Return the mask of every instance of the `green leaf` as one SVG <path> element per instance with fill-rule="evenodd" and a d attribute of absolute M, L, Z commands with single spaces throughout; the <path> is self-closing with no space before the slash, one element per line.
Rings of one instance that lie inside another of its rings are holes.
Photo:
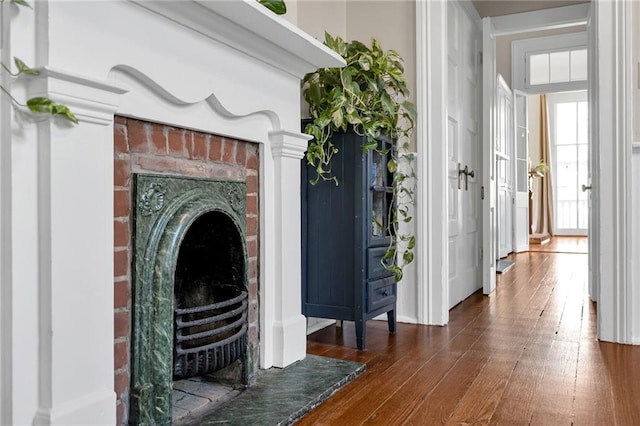
<path fill-rule="evenodd" d="M 411 236 L 408 243 L 407 249 L 409 250 L 413 250 L 415 246 L 416 241 L 415 236 Z"/>
<path fill-rule="evenodd" d="M 395 173 L 397 169 L 397 164 L 396 160 L 392 158 L 392 159 L 389 160 L 387 164 L 387 168 L 390 173 Z"/>
<path fill-rule="evenodd" d="M 268 9 L 278 15 L 282 15 L 286 13 L 286 5 L 284 1 L 285 0 L 257 0 L 257 1 Z"/>
<path fill-rule="evenodd" d="M 24 0 L 11 0 L 11 2 L 17 5 L 27 7 L 32 9 L 32 6 Z"/>
<path fill-rule="evenodd" d="M 413 252 L 409 251 L 405 251 L 403 255 L 403 260 L 405 265 L 410 264 L 414 259 L 414 257 Z"/>
<path fill-rule="evenodd" d="M 79 123 L 77 119 L 67 106 L 55 103 L 51 99 L 44 97 L 37 97 L 27 100 L 27 107 L 33 112 L 37 114 L 47 114 L 64 118 L 76 124 Z"/>
<path fill-rule="evenodd" d="M 16 57 L 14 57 L 14 62 L 18 70 L 18 74 L 24 74 L 29 75 L 36 76 L 40 75 L 40 71 L 36 70 L 33 69 L 28 66 L 20 59 Z"/>

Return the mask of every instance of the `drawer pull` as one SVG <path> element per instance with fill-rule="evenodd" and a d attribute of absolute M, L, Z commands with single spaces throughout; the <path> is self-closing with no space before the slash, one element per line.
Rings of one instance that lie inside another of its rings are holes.
<path fill-rule="evenodd" d="M 389 294 L 389 293 L 388 289 L 385 289 L 382 293 L 383 296 L 388 296 Z"/>

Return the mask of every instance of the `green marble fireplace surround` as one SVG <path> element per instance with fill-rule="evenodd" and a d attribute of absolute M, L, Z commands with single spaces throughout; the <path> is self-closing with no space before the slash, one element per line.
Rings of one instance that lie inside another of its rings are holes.
<path fill-rule="evenodd" d="M 133 279 L 133 319 L 131 361 L 131 411 L 130 423 L 142 425 L 159 425 L 171 423 L 171 403 L 173 368 L 174 291 L 176 271 L 181 244 L 194 222 L 208 214 L 224 215 L 235 230 L 242 250 L 241 257 L 242 284 L 246 289 L 247 277 L 247 253 L 245 232 L 246 218 L 246 186 L 244 182 L 218 181 L 157 175 L 137 174 L 135 178 L 135 201 Z M 253 374 L 251 360 L 252 342 L 248 342 L 244 359 L 244 374 L 245 380 Z"/>

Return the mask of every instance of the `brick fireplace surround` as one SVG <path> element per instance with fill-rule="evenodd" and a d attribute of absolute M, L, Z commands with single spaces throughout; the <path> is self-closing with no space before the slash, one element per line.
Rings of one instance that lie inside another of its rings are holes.
<path fill-rule="evenodd" d="M 132 195 L 134 173 L 155 173 L 175 176 L 246 182 L 247 187 L 247 223 L 246 232 L 249 269 L 248 273 L 249 305 L 249 341 L 254 342 L 253 365 L 259 365 L 258 343 L 259 331 L 258 301 L 259 229 L 259 154 L 257 144 L 124 117 L 116 116 L 114 124 L 114 357 L 115 391 L 117 395 L 117 425 L 128 423 L 129 403 L 131 344 L 132 287 L 131 276 L 133 220 Z"/>

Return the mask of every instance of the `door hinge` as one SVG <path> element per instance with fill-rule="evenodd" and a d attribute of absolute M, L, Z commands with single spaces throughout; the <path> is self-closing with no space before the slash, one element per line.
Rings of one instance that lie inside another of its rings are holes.
<path fill-rule="evenodd" d="M 480 251 L 479 255 L 480 253 L 480 261 L 484 260 L 483 259 L 483 249 L 481 246 L 479 251 Z"/>
<path fill-rule="evenodd" d="M 483 201 L 485 197 L 485 193 L 484 186 L 481 186 L 481 198 Z"/>

